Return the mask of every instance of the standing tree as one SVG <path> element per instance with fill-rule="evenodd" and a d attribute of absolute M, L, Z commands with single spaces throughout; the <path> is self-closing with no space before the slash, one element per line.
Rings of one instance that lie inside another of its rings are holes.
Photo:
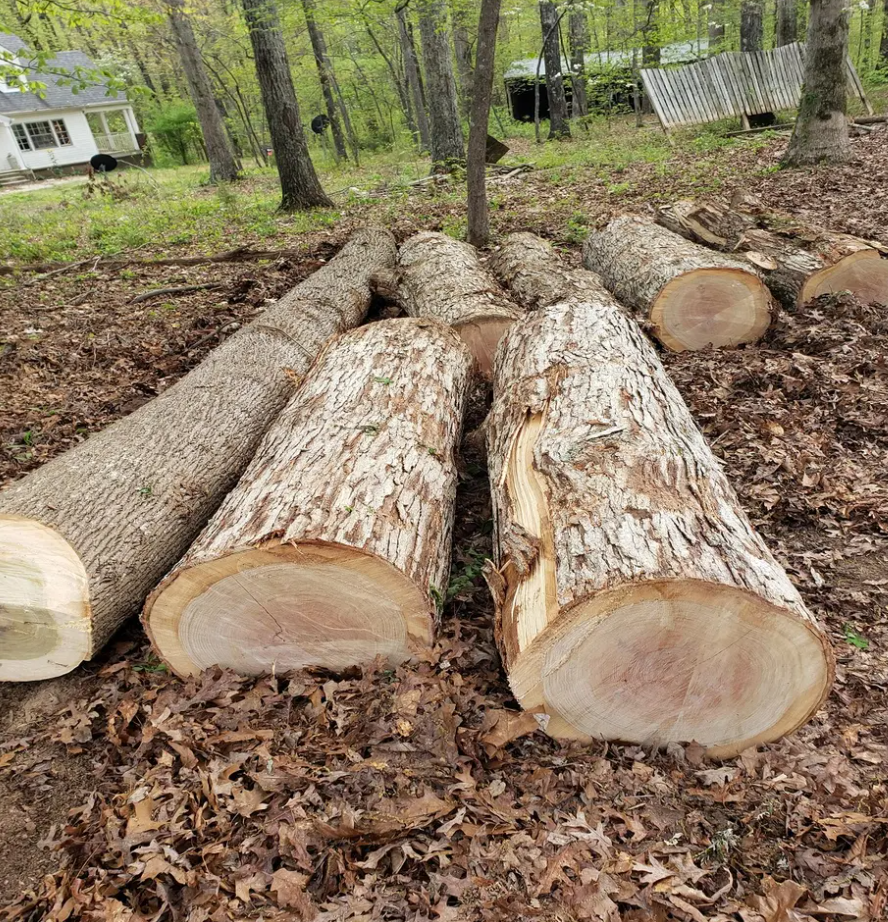
<path fill-rule="evenodd" d="M 564 14 L 559 15 L 554 3 L 549 0 L 540 0 L 539 7 L 543 38 L 543 50 L 546 78 L 546 87 L 549 106 L 550 124 L 549 139 L 567 138 L 571 136 L 563 74 L 559 30 L 560 19 Z"/>
<path fill-rule="evenodd" d="M 492 91 L 495 62 L 495 53 L 501 0 L 482 0 L 479 23 L 472 98 L 467 167 L 468 201 L 468 242 L 476 246 L 485 246 L 489 240 L 489 211 L 486 190 L 486 178 L 485 169 L 487 133 Z"/>
<path fill-rule="evenodd" d="M 411 29 L 407 19 L 406 0 L 396 7 L 399 38 L 407 81 L 413 102 L 421 149 L 425 151 L 430 151 L 430 129 L 428 115 L 424 98 L 419 66 Z"/>
<path fill-rule="evenodd" d="M 337 161 L 347 160 L 347 151 L 341 125 L 338 117 L 333 85 L 332 70 L 323 33 L 317 21 L 317 13 L 315 0 L 302 0 L 302 4 L 311 44 L 317 67 L 328 117 L 334 142 L 334 148 Z"/>
<path fill-rule="evenodd" d="M 740 36 L 740 51 L 745 52 L 754 52 L 761 51 L 763 46 L 763 5 L 761 0 L 743 0 L 741 7 Z"/>
<path fill-rule="evenodd" d="M 471 41 L 468 28 L 469 12 L 466 0 L 452 0 L 451 9 L 454 45 L 459 80 L 460 98 L 464 112 L 470 115 L 474 76 Z"/>
<path fill-rule="evenodd" d="M 448 169 L 448 164 L 464 161 L 464 138 L 458 108 L 457 91 L 444 0 L 420 0 L 418 8 L 430 122 L 430 147 L 433 169 Z"/>
<path fill-rule="evenodd" d="M 580 10 L 570 12 L 568 22 L 569 45 L 573 95 L 572 96 L 572 113 L 574 117 L 588 115 L 588 104 L 586 90 L 585 55 L 590 49 L 590 40 L 588 24 L 585 11 Z"/>
<path fill-rule="evenodd" d="M 191 23 L 184 11 L 184 0 L 164 0 L 164 5 L 188 85 L 188 89 L 198 117 L 210 166 L 210 183 L 230 182 L 239 178 L 240 170 L 221 113 L 217 105 L 212 86 L 199 50 Z"/>
<path fill-rule="evenodd" d="M 798 35 L 796 0 L 777 0 L 776 10 L 777 14 L 775 33 L 775 46 L 780 47 L 797 41 Z"/>
<path fill-rule="evenodd" d="M 804 83 L 798 115 L 790 142 L 783 161 L 785 166 L 799 167 L 824 162 L 842 162 L 850 157 L 850 147 L 846 114 L 847 99 L 845 62 L 847 54 L 849 27 L 845 0 L 811 0 L 804 73 Z"/>
<path fill-rule="evenodd" d="M 310 158 L 293 85 L 291 72 L 274 0 L 241 0 L 254 53 L 255 65 L 269 128 L 282 189 L 281 211 L 293 211 L 332 206 L 319 181 Z"/>
<path fill-rule="evenodd" d="M 725 20 L 724 0 L 710 0 L 708 7 L 708 50 L 710 54 L 717 54 L 723 50 L 725 31 L 724 18 Z"/>

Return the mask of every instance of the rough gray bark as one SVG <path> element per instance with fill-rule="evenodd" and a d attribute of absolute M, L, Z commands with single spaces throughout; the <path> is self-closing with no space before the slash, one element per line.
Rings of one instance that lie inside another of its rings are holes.
<path fill-rule="evenodd" d="M 762 0 L 743 0 L 741 7 L 740 34 L 740 50 L 744 52 L 752 52 L 761 51 L 763 46 L 763 18 L 764 12 Z"/>
<path fill-rule="evenodd" d="M 447 589 L 457 476 L 456 457 L 472 359 L 457 334 L 435 320 L 398 319 L 371 324 L 335 339 L 324 351 L 304 383 L 265 436 L 247 470 L 180 563 L 147 602 L 144 619 L 155 648 L 178 675 L 191 675 L 217 664 L 250 674 L 287 671 L 312 665 L 341 670 L 382 656 L 393 665 L 428 647 L 433 640 L 439 602 Z"/>
<path fill-rule="evenodd" d="M 463 111 L 466 115 L 470 117 L 474 77 L 474 69 L 472 57 L 472 48 L 469 33 L 469 12 L 460 0 L 456 0 L 451 6 L 453 29 L 454 48 L 459 79 L 460 99 Z"/>
<path fill-rule="evenodd" d="M 810 717 L 826 697 L 833 675 L 833 660 L 828 643 L 788 578 L 751 526 L 723 472 L 650 344 L 609 295 L 592 286 L 583 296 L 575 286 L 571 300 L 536 310 L 506 334 L 497 356 L 493 404 L 488 420 L 488 459 L 493 500 L 495 565 L 487 574 L 497 605 L 497 640 L 515 698 L 557 739 L 605 738 L 659 746 L 695 740 L 722 758 L 793 731 Z M 547 303 L 555 255 L 543 242 L 508 237 L 501 263 L 521 267 L 518 277 L 527 306 Z"/>
<path fill-rule="evenodd" d="M 799 110 L 790 143 L 783 159 L 784 166 L 799 167 L 825 162 L 844 162 L 850 158 L 850 146 L 847 119 L 847 96 L 845 63 L 848 47 L 848 15 L 844 0 L 811 0 L 805 59 L 804 82 Z"/>
<path fill-rule="evenodd" d="M 489 241 L 489 212 L 486 188 L 486 154 L 488 127 L 495 63 L 496 42 L 501 0 L 482 0 L 479 22 L 474 87 L 471 106 L 471 116 L 467 163 L 467 202 L 468 242 L 477 247 L 486 246 Z"/>
<path fill-rule="evenodd" d="M 546 88 L 549 107 L 550 129 L 548 139 L 566 138 L 571 136 L 564 82 L 559 34 L 559 13 L 552 0 L 540 0 L 539 6 L 543 43 L 543 50 L 546 78 Z"/>
<path fill-rule="evenodd" d="M 584 11 L 580 10 L 568 13 L 570 62 L 572 75 L 572 115 L 581 117 L 588 115 L 588 105 L 586 87 L 585 54 L 590 50 L 590 40 L 587 17 Z"/>
<path fill-rule="evenodd" d="M 56 579 L 63 580 L 59 555 L 43 559 L 29 553 L 24 539 L 19 542 L 19 556 L 0 554 L 0 608 L 4 625 L 0 657 L 0 680 L 40 679 L 63 674 L 97 653 L 124 620 L 137 611 L 150 591 L 188 547 L 252 457 L 261 435 L 293 394 L 294 388 L 329 337 L 361 323 L 371 300 L 370 279 L 374 273 L 395 266 L 395 243 L 389 232 L 376 228 L 358 233 L 333 260 L 215 350 L 198 367 L 150 403 L 52 461 L 0 493 L 0 532 L 14 516 L 24 517 L 32 534 L 47 526 L 67 542 L 89 592 L 79 595 L 79 618 L 68 617 L 59 629 L 53 616 Z M 20 587 L 28 603 L 27 625 L 16 631 L 6 577 L 15 566 L 32 574 Z M 18 635 L 19 658 L 9 656 L 10 638 Z"/>
<path fill-rule="evenodd" d="M 315 0 L 301 0 L 314 56 L 333 138 L 336 157 L 338 161 L 347 160 L 347 151 L 344 137 L 337 112 L 332 75 L 332 68 L 327 51 L 326 42 L 322 31 L 317 21 L 317 10 Z"/>
<path fill-rule="evenodd" d="M 430 152 L 434 169 L 448 169 L 450 164 L 464 161 L 465 156 L 463 132 L 459 114 L 456 83 L 453 68 L 445 0 L 419 0 L 417 8 L 419 17 L 430 128 Z"/>
<path fill-rule="evenodd" d="M 282 189 L 281 210 L 290 211 L 332 206 L 319 181 L 309 154 L 293 85 L 289 63 L 274 0 L 241 0 L 254 54 L 254 60 Z"/>
<path fill-rule="evenodd" d="M 396 12 L 399 36 L 407 81 L 413 101 L 415 116 L 420 139 L 421 150 L 430 151 L 430 129 L 428 115 L 425 103 L 416 50 L 412 35 L 408 26 L 406 10 L 402 6 Z"/>
<path fill-rule="evenodd" d="M 210 166 L 210 183 L 231 182 L 239 178 L 240 170 L 222 116 L 217 106 L 212 86 L 199 51 L 191 23 L 184 11 L 184 0 L 164 0 L 164 5 L 188 86 L 189 94 L 197 113 Z"/>
<path fill-rule="evenodd" d="M 776 0 L 776 9 L 775 46 L 780 47 L 798 41 L 798 18 L 796 0 Z"/>

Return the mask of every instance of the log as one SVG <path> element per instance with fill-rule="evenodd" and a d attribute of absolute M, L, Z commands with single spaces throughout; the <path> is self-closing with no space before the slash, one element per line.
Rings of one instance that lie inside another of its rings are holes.
<path fill-rule="evenodd" d="M 524 313 L 505 294 L 487 270 L 480 264 L 475 248 L 441 233 L 421 232 L 406 241 L 399 249 L 399 277 L 400 299 L 409 315 L 417 317 L 432 317 L 452 326 L 457 330 L 475 357 L 479 373 L 485 378 L 490 379 L 496 347 L 502 335 Z"/>
<path fill-rule="evenodd" d="M 696 245 L 642 217 L 623 215 L 589 236 L 584 247 L 584 262 L 587 268 L 598 273 L 606 286 L 620 301 L 636 311 L 655 337 L 665 346 L 674 351 L 738 345 L 757 341 L 769 328 L 773 304 L 767 288 L 748 262 Z"/>
<path fill-rule="evenodd" d="M 495 565 L 486 572 L 497 604 L 497 640 L 512 690 L 520 703 L 557 739 L 603 739 L 658 746 L 696 741 L 717 757 L 727 757 L 790 732 L 806 721 L 823 702 L 835 673 L 830 647 L 791 582 L 752 527 L 717 462 L 649 342 L 612 298 L 590 286 L 585 296 L 538 309 L 507 333 L 497 355 L 493 403 L 488 422 L 488 459 L 493 500 Z M 526 304 L 541 302 L 550 283 L 552 255 L 530 265 L 523 246 Z"/>
<path fill-rule="evenodd" d="M 270 429 L 245 473 L 186 555 L 147 602 L 142 620 L 157 652 L 176 674 L 187 677 L 217 664 L 247 674 L 280 673 L 309 666 L 339 671 L 381 657 L 393 665 L 427 649 L 433 638 L 438 606 L 447 585 L 457 475 L 455 457 L 473 357 L 453 330 L 433 320 L 400 319 L 378 322 L 342 336 L 327 347 L 302 387 Z"/>
<path fill-rule="evenodd" d="M 221 345 L 179 382 L 146 405 L 0 492 L 0 680 L 25 681 L 62 675 L 93 656 L 126 618 L 138 611 L 151 590 L 184 553 L 248 463 L 264 431 L 291 397 L 294 387 L 330 336 L 361 323 L 372 298 L 368 280 L 373 272 L 395 265 L 395 241 L 387 231 L 372 229 L 359 232 L 333 260 Z"/>
<path fill-rule="evenodd" d="M 874 243 L 854 236 L 826 230 L 808 225 L 789 215 L 768 211 L 755 206 L 753 213 L 711 202 L 679 201 L 658 210 L 657 219 L 660 224 L 690 240 L 724 251 L 740 254 L 758 268 L 764 280 L 779 299 L 788 307 L 804 304 L 820 295 L 848 290 L 864 302 L 888 303 L 888 262 Z"/>

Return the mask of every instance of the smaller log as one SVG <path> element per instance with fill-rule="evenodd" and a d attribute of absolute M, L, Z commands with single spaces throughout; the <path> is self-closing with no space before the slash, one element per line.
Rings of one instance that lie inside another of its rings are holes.
<path fill-rule="evenodd" d="M 492 276 L 481 264 L 475 249 L 442 233 L 422 232 L 404 242 L 399 251 L 399 274 L 401 302 L 409 314 L 416 317 L 432 317 L 454 327 L 466 343 L 474 356 L 480 376 L 489 379 L 492 373 L 493 360 L 498 342 L 505 331 L 523 315 L 523 311 L 505 294 Z"/>
<path fill-rule="evenodd" d="M 770 325 L 773 303 L 767 288 L 748 262 L 701 247 L 644 218 L 625 214 L 589 236 L 584 247 L 584 262 L 587 268 L 598 273 L 606 286 L 618 299 L 637 312 L 655 337 L 665 346 L 674 351 L 738 345 L 758 341 Z"/>
<path fill-rule="evenodd" d="M 456 332 L 433 320 L 401 319 L 375 323 L 338 338 L 327 347 L 301 388 L 266 435 L 248 469 L 181 562 L 149 598 L 142 619 L 158 653 L 180 677 L 218 665 L 253 675 L 315 666 L 338 671 L 382 656 L 392 665 L 411 657 L 432 643 L 439 602 L 447 584 L 457 476 L 455 457 L 473 360 Z"/>
<path fill-rule="evenodd" d="M 781 302 L 788 307 L 803 304 L 821 295 L 841 291 L 849 291 L 864 302 L 888 303 L 888 264 L 877 245 L 860 238 L 811 226 L 790 215 L 769 211 L 754 200 L 741 201 L 737 207 L 728 207 L 712 202 L 696 202 L 683 200 L 660 208 L 657 213 L 657 223 L 689 240 L 741 256 L 758 269 L 762 277 Z"/>

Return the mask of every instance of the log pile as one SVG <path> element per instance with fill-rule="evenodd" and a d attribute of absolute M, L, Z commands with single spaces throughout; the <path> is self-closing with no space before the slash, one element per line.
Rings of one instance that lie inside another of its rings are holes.
<path fill-rule="evenodd" d="M 433 639 L 438 599 L 447 584 L 456 484 L 455 459 L 472 359 L 456 333 L 436 321 L 404 319 L 375 323 L 336 339 L 324 352 L 304 384 L 268 432 L 249 467 L 185 557 L 147 603 L 143 620 L 158 653 L 182 677 L 219 664 L 247 674 L 283 672 L 314 665 L 337 671 L 381 657 L 395 665 L 428 646 Z"/>
<path fill-rule="evenodd" d="M 594 279 L 583 289 L 575 279 L 567 301 L 538 310 L 506 334 L 497 359 L 488 451 L 495 516 L 496 569 L 489 569 L 489 581 L 497 601 L 498 641 L 512 689 L 524 708 L 535 713 L 550 734 L 561 739 L 613 739 L 655 745 L 696 740 L 718 756 L 728 756 L 791 731 L 810 717 L 829 690 L 833 669 L 829 646 L 789 579 L 750 525 L 724 475 L 650 344 Z M 521 264 L 520 297 L 529 304 L 545 302 L 557 257 L 539 242 L 533 260 L 526 235 L 507 241 L 497 265 Z"/>
<path fill-rule="evenodd" d="M 0 494 L 0 618 L 3 644 L 0 648 L 0 680 L 23 681 L 62 675 L 99 651 L 122 622 L 140 610 L 146 595 L 186 550 L 251 459 L 261 436 L 285 404 L 327 339 L 362 322 L 371 300 L 370 279 L 374 273 L 395 265 L 395 240 L 386 230 L 374 229 L 358 233 L 333 260 L 230 338 L 183 379 L 142 408 L 35 471 Z"/>
<path fill-rule="evenodd" d="M 679 201 L 658 210 L 657 221 L 666 228 L 690 240 L 721 251 L 738 255 L 754 266 L 777 297 L 787 307 L 803 304 L 823 294 L 849 291 L 864 302 L 888 303 L 888 263 L 878 245 L 857 237 L 810 226 L 791 216 L 768 211 L 756 204 L 741 204 L 731 208 L 714 202 Z"/>
<path fill-rule="evenodd" d="M 584 265 L 599 275 L 610 292 L 631 309 L 663 345 L 674 351 L 738 345 L 757 341 L 770 326 L 773 302 L 766 287 L 748 262 L 699 246 L 642 217 L 625 214 L 589 236 L 584 246 Z"/>

